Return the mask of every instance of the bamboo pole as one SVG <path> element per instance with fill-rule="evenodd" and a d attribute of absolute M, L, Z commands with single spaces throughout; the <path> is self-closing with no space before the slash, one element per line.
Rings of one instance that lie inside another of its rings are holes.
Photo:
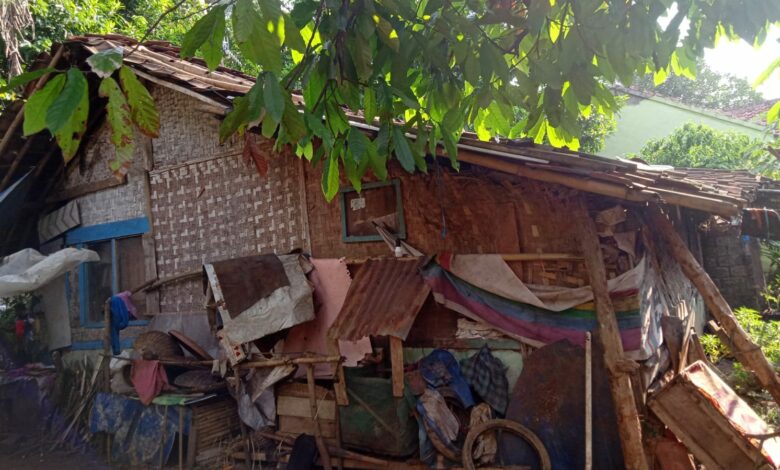
<path fill-rule="evenodd" d="M 25 107 L 22 105 L 8 129 L 0 142 L 0 156 L 4 153 L 17 129 L 23 120 Z M 60 45 L 60 46 L 50 61 L 47 67 L 51 68 L 55 67 L 57 63 L 62 56 L 65 48 L 64 45 Z M 36 83 L 33 92 L 42 88 L 48 80 L 51 74 L 47 73 L 39 78 Z"/>
<path fill-rule="evenodd" d="M 587 331 L 585 341 L 585 470 L 591 470 L 593 465 L 592 444 L 592 337 L 590 332 Z"/>
<path fill-rule="evenodd" d="M 670 221 L 657 205 L 651 205 L 646 212 L 646 223 L 650 229 L 661 236 L 668 246 L 670 252 L 680 266 L 683 272 L 694 285 L 702 296 L 707 308 L 724 331 L 725 335 L 730 339 L 730 346 L 735 356 L 743 365 L 754 373 L 760 383 L 772 396 L 775 401 L 780 404 L 780 381 L 773 367 L 766 358 L 760 347 L 753 342 L 738 322 L 726 300 L 722 296 L 717 287 L 695 258 L 672 225 Z"/>
<path fill-rule="evenodd" d="M 312 364 L 306 364 L 307 384 L 311 414 L 311 418 L 315 434 L 315 438 L 320 455 L 320 459 L 325 470 L 331 470 L 332 468 L 329 451 L 322 436 L 322 433 L 318 416 L 314 373 Z"/>
<path fill-rule="evenodd" d="M 648 466 L 644 453 L 641 431 L 641 426 L 629 375 L 624 368 L 623 347 L 615 313 L 609 293 L 603 256 L 595 223 L 589 214 L 584 198 L 580 195 L 574 197 L 571 213 L 574 217 L 575 226 L 579 227 L 578 233 L 595 301 L 599 335 L 598 336 L 603 349 L 605 365 L 609 375 L 610 387 L 617 417 L 617 421 L 626 468 L 634 470 L 647 470 Z"/>
<path fill-rule="evenodd" d="M 9 169 L 0 183 L 0 192 L 6 189 L 10 183 L 11 180 L 22 160 L 28 151 L 34 139 L 33 137 L 29 137 L 26 141 L 13 160 Z"/>

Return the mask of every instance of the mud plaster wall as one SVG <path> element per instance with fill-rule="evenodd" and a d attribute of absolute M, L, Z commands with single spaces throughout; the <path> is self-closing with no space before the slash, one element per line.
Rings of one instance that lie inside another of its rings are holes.
<path fill-rule="evenodd" d="M 219 122 L 212 114 L 198 111 L 199 101 L 182 94 L 159 88 L 154 93 L 161 111 L 161 136 L 153 141 L 154 169 L 150 173 L 152 220 L 156 253 L 158 277 L 163 278 L 199 269 L 203 262 L 262 253 L 285 253 L 297 248 L 304 248 L 306 243 L 301 216 L 299 160 L 293 155 L 273 153 L 271 141 L 256 137 L 258 144 L 267 156 L 269 170 L 267 176 L 260 176 L 253 164 L 244 164 L 241 155 L 244 143 L 230 142 L 219 146 L 217 133 Z M 160 290 L 160 311 L 164 313 L 204 311 L 201 280 L 170 284 Z"/>
<path fill-rule="evenodd" d="M 459 174 L 442 165 L 440 172 L 434 168 L 427 174 L 418 173 L 409 175 L 392 162 L 389 177 L 400 179 L 401 190 L 408 243 L 427 255 L 446 251 L 461 253 L 579 253 L 579 246 L 570 227 L 571 218 L 560 201 L 569 194 L 567 188 L 521 179 L 511 180 L 465 164 Z M 322 258 L 387 256 L 392 253 L 384 242 L 346 243 L 342 241 L 340 207 L 337 198 L 328 204 L 321 192 L 321 167 L 314 168 L 306 165 L 306 195 L 313 256 Z M 511 263 L 512 268 L 526 281 L 542 284 L 577 286 L 587 282 L 582 262 L 537 262 Z M 348 186 L 347 180 L 342 180 L 342 186 Z"/>

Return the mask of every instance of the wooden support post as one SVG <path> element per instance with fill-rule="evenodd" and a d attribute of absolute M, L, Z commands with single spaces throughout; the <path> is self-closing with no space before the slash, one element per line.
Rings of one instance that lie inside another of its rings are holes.
<path fill-rule="evenodd" d="M 691 281 L 703 297 L 706 307 L 730 339 L 733 353 L 742 364 L 754 373 L 760 383 L 772 396 L 776 402 L 780 404 L 780 380 L 759 346 L 754 343 L 739 324 L 726 300 L 725 300 L 712 280 L 696 260 L 668 219 L 657 205 L 651 204 L 646 212 L 646 223 L 653 232 L 659 234 L 664 240 L 670 252 L 680 266 L 683 272 Z"/>
<path fill-rule="evenodd" d="M 390 353 L 393 396 L 396 397 L 403 397 L 404 393 L 404 378 L 403 343 L 401 339 L 394 336 L 390 336 Z"/>
<path fill-rule="evenodd" d="M 589 214 L 584 199 L 575 195 L 571 209 L 575 222 L 574 226 L 579 228 L 579 235 L 581 247 L 594 296 L 599 332 L 598 336 L 604 352 L 604 363 L 609 374 L 610 388 L 616 412 L 625 466 L 634 470 L 644 470 L 648 468 L 642 443 L 641 426 L 629 375 L 621 365 L 624 361 L 622 343 L 616 317 L 609 293 L 607 281 L 607 276 L 597 230 L 595 223 Z"/>
<path fill-rule="evenodd" d="M 348 397 L 343 362 L 339 361 L 338 363 L 333 363 L 334 381 L 333 383 L 336 401 L 338 405 L 343 406 L 349 405 L 349 399 Z M 333 356 L 338 355 L 340 356 L 340 351 L 338 343 L 338 340 L 329 340 L 328 351 L 329 355 Z"/>
<path fill-rule="evenodd" d="M 593 462 L 592 449 L 592 337 L 590 332 L 587 331 L 585 341 L 585 470 L 591 470 Z"/>
<path fill-rule="evenodd" d="M 110 393 L 111 389 L 110 378 L 110 358 L 112 354 L 111 333 L 111 317 L 110 298 L 104 302 L 104 335 L 103 342 L 104 356 L 108 357 L 109 360 L 105 361 L 105 365 L 103 371 L 103 388 L 105 392 Z"/>
<path fill-rule="evenodd" d="M 328 449 L 323 438 L 318 417 L 316 392 L 313 365 L 308 363 L 306 366 L 308 392 L 309 398 L 311 419 L 315 434 L 315 438 L 322 463 L 325 470 L 331 470 L 332 468 Z"/>
<path fill-rule="evenodd" d="M 179 417 L 178 428 L 179 433 L 178 446 L 178 466 L 179 470 L 184 470 L 184 450 L 183 446 L 184 442 L 183 434 L 184 428 L 184 406 L 179 406 L 178 408 L 179 414 L 178 419 Z"/>

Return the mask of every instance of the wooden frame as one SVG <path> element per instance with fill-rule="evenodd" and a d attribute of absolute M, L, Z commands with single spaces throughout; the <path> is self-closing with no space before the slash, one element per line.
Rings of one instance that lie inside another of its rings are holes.
<path fill-rule="evenodd" d="M 377 241 L 383 241 L 382 236 L 377 233 L 376 235 L 350 235 L 348 231 L 347 211 L 346 202 L 346 195 L 357 191 L 352 187 L 344 187 L 339 190 L 339 200 L 341 215 L 342 237 L 342 241 L 346 243 L 355 243 Z M 396 205 L 396 211 L 398 226 L 398 233 L 394 234 L 400 239 L 406 239 L 406 229 L 403 211 L 403 207 L 400 184 L 400 180 L 396 178 L 389 181 L 381 182 L 367 183 L 362 186 L 362 191 L 392 186 L 394 188 Z"/>

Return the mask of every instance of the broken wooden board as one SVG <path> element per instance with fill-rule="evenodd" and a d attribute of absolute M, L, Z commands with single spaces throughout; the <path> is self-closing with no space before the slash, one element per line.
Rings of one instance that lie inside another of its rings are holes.
<path fill-rule="evenodd" d="M 697 361 L 685 369 L 649 400 L 649 407 L 708 470 L 748 468 L 776 468 L 780 462 L 780 436 L 764 440 L 762 447 L 760 439 L 752 436 L 767 434 L 773 431 L 704 361 Z"/>

